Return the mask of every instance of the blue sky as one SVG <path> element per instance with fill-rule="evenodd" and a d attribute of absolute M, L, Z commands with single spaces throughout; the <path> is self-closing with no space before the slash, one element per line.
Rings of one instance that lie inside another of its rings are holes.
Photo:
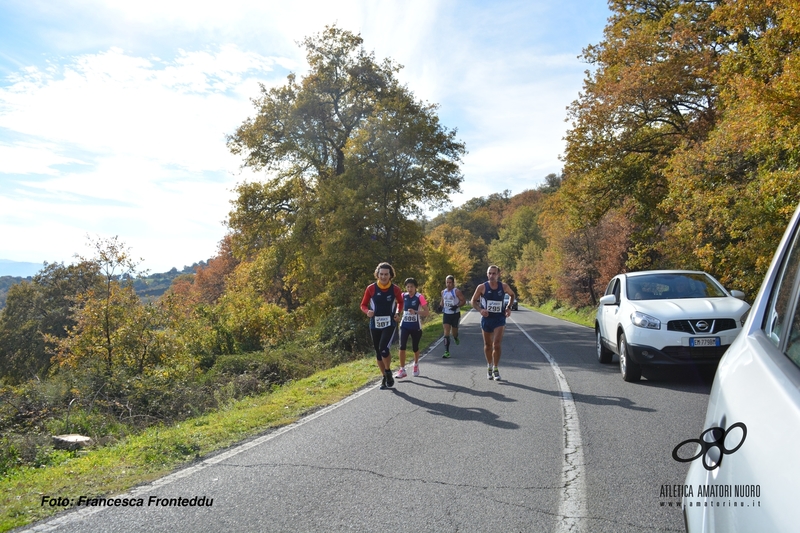
<path fill-rule="evenodd" d="M 91 255 L 87 238 L 118 236 L 151 272 L 161 272 L 212 257 L 226 230 L 224 225 L 236 183 L 265 177 L 240 169 L 241 160 L 228 152 L 224 138 L 255 111 L 249 99 L 258 96 L 258 84 L 281 86 L 290 72 L 305 73 L 305 57 L 297 42 L 331 24 L 362 34 L 366 49 L 404 65 L 399 77 L 421 100 L 439 104 L 439 115 L 446 128 L 456 128 L 469 153 L 464 157 L 462 193 L 452 197 L 453 204 L 508 189 L 515 193 L 538 186 L 547 174 L 560 171 L 567 105 L 577 98 L 588 66 L 577 58 L 583 48 L 600 40 L 609 12 L 603 0 L 453 1 L 221 1 L 3 0 L 0 4 L 0 259 L 30 262 L 72 262 L 75 254 Z"/>

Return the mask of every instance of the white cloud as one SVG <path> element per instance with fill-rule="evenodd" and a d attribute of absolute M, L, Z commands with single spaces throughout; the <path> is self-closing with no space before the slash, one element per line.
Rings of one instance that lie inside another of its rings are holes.
<path fill-rule="evenodd" d="M 62 65 L 23 69 L 0 92 L 0 148 L 0 173 L 3 234 L 8 236 L 7 246 L 17 252 L 2 252 L 10 259 L 24 259 L 35 243 L 58 232 L 58 240 L 69 243 L 70 255 L 49 248 L 47 260 L 65 260 L 76 252 L 86 233 L 118 234 L 123 241 L 136 241 L 151 264 L 167 268 L 211 257 L 224 231 L 223 224 L 240 160 L 228 152 L 224 137 L 254 111 L 248 98 L 257 95 L 257 82 L 274 83 L 286 73 L 273 71 L 277 64 L 291 61 L 267 57 L 228 45 L 213 51 L 181 51 L 173 60 L 134 57 L 115 47 L 103 53 L 82 55 Z M 17 231 L 8 225 L 13 221 L 25 220 L 26 231 Z M 40 221 L 30 227 L 32 218 Z M 32 232 L 41 238 L 31 240 Z"/>
<path fill-rule="evenodd" d="M 295 43 L 331 24 L 362 34 L 366 49 L 405 65 L 399 76 L 420 99 L 439 104 L 443 126 L 457 129 L 469 152 L 464 161 L 464 193 L 453 198 L 454 203 L 508 189 L 516 192 L 536 186 L 547 173 L 558 172 L 563 145 L 565 106 L 577 96 L 584 67 L 573 58 L 577 52 L 549 46 L 539 34 L 556 35 L 558 30 L 547 26 L 545 2 L 505 2 L 494 4 L 450 0 L 390 2 L 340 1 L 166 1 L 66 0 L 57 3 L 27 0 L 14 13 L 35 21 L 34 34 L 49 47 L 41 52 L 46 63 L 19 49 L 4 47 L 3 58 L 17 70 L 0 83 L 0 234 L 6 236 L 0 256 L 23 261 L 64 260 L 84 250 L 85 234 L 118 235 L 156 272 L 210 257 L 219 241 L 235 183 L 254 176 L 238 171 L 241 160 L 228 153 L 224 137 L 255 112 L 249 98 L 257 97 L 259 81 L 271 86 L 284 83 L 287 70 L 305 73 L 304 51 Z"/>
<path fill-rule="evenodd" d="M 18 142 L 9 144 L 0 144 L 0 173 L 17 174 L 45 174 L 54 175 L 59 172 L 53 167 L 60 165 L 81 163 L 81 160 L 62 154 L 58 145 L 51 143 Z"/>
<path fill-rule="evenodd" d="M 134 156 L 182 166 L 189 169 L 225 169 L 229 163 L 223 138 L 253 109 L 240 89 L 245 82 L 251 88 L 274 68 L 276 60 L 227 46 L 216 52 L 183 52 L 171 61 L 131 57 L 115 47 L 104 53 L 82 56 L 64 66 L 45 70 L 29 69 L 9 86 L 0 90 L 0 127 L 53 143 L 68 143 L 92 152 Z"/>

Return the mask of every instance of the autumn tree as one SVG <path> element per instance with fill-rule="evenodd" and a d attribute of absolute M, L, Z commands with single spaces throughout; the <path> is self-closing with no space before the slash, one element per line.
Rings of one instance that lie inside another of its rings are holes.
<path fill-rule="evenodd" d="M 596 306 L 609 280 L 615 275 L 626 270 L 626 259 L 632 248 L 629 241 L 631 229 L 627 216 L 621 212 L 616 210 L 607 212 L 596 225 L 576 228 L 571 231 L 560 232 L 554 239 L 561 252 L 556 296 L 561 301 L 566 302 L 575 307 Z"/>
<path fill-rule="evenodd" d="M 750 298 L 755 296 L 777 245 L 800 197 L 800 47 L 800 24 L 797 15 L 800 4 L 795 0 L 768 1 L 754 3 L 722 2 L 714 11 L 715 24 L 726 29 L 719 39 L 732 51 L 721 60 L 720 95 L 720 118 L 713 132 L 701 142 L 685 145 L 672 159 L 667 174 L 671 190 L 663 204 L 674 213 L 676 221 L 665 242 L 666 253 L 678 265 L 704 269 L 713 273 L 727 286 L 745 291 Z"/>
<path fill-rule="evenodd" d="M 283 87 L 265 89 L 256 101 L 257 115 L 245 121 L 228 142 L 231 151 L 242 156 L 245 166 L 269 172 L 265 181 L 240 184 L 228 221 L 235 257 L 260 264 L 259 272 L 280 289 L 268 299 L 291 311 L 302 305 L 326 315 L 331 308 L 351 307 L 378 261 L 391 260 L 399 271 L 422 268 L 422 227 L 416 220 L 427 207 L 443 206 L 452 192 L 458 191 L 462 179 L 458 166 L 465 149 L 452 132 L 439 124 L 435 106 L 417 101 L 408 89 L 400 85 L 395 76 L 400 67 L 389 60 L 379 62 L 363 49 L 361 37 L 333 26 L 304 41 L 310 72 L 299 81 L 292 73 Z"/>
<path fill-rule="evenodd" d="M 505 190 L 500 193 L 493 193 L 485 197 L 474 197 L 463 204 L 437 216 L 427 225 L 427 231 L 429 232 L 440 224 L 447 224 L 463 228 L 482 240 L 487 246 L 494 240 L 498 238 L 500 227 L 504 219 L 504 215 L 509 205 L 510 197 L 510 190 Z"/>
<path fill-rule="evenodd" d="M 205 266 L 198 266 L 195 270 L 195 275 L 193 281 L 193 291 L 199 301 L 212 304 L 220 298 L 225 291 L 227 277 L 233 272 L 238 263 L 233 254 L 230 235 L 227 235 L 220 241 L 216 256 L 210 259 Z"/>
<path fill-rule="evenodd" d="M 95 254 L 90 258 L 80 258 L 82 262 L 92 264 L 101 278 L 100 282 L 79 296 L 73 317 L 74 325 L 70 327 L 65 338 L 46 337 L 54 346 L 56 360 L 61 368 L 71 369 L 90 378 L 91 386 L 112 393 L 130 386 L 127 379 L 149 373 L 169 361 L 174 367 L 182 366 L 184 371 L 191 371 L 192 363 L 175 359 L 182 352 L 182 345 L 170 323 L 172 314 L 164 302 L 144 304 L 135 293 L 131 280 L 138 266 L 129 249 L 116 237 L 107 239 L 99 238 L 90 242 Z"/>
<path fill-rule="evenodd" d="M 424 285 L 426 292 L 434 301 L 438 300 L 438 295 L 444 287 L 446 276 L 453 275 L 462 291 L 466 294 L 473 285 L 473 279 L 477 271 L 486 269 L 485 259 L 487 251 L 486 244 L 478 237 L 465 228 L 443 223 L 434 229 L 425 238 L 425 255 L 426 259 Z"/>
<path fill-rule="evenodd" d="M 604 214 L 627 203 L 632 209 L 628 212 L 635 223 L 635 240 L 641 244 L 628 258 L 629 268 L 647 268 L 660 265 L 663 228 L 671 222 L 670 212 L 661 205 L 670 190 L 665 172 L 672 154 L 681 146 L 702 141 L 714 126 L 717 118 L 719 94 L 718 74 L 720 58 L 728 48 L 717 39 L 721 30 L 711 15 L 717 3 L 680 0 L 613 0 L 608 4 L 612 12 L 601 43 L 586 48 L 582 56 L 592 67 L 579 98 L 568 108 L 572 126 L 567 135 L 564 175 L 561 192 L 568 201 L 566 215 L 573 219 L 572 226 L 595 226 Z"/>
<path fill-rule="evenodd" d="M 524 205 L 508 215 L 499 233 L 499 237 L 490 244 L 488 254 L 491 262 L 498 265 L 503 272 L 513 273 L 517 268 L 517 263 L 522 256 L 524 247 L 532 242 L 541 249 L 546 243 L 538 225 L 538 211 L 532 206 Z"/>
<path fill-rule="evenodd" d="M 169 290 L 169 294 L 178 301 L 188 311 L 201 304 L 213 305 L 224 294 L 228 277 L 234 271 L 239 262 L 233 255 L 230 236 L 228 235 L 221 240 L 218 246 L 217 254 L 205 264 L 195 267 L 194 274 L 183 274 L 174 279 Z"/>

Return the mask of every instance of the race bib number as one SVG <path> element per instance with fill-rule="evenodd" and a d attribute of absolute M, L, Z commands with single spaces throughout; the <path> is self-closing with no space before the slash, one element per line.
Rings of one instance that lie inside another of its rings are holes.
<path fill-rule="evenodd" d="M 449 307 L 454 307 L 455 305 L 455 300 L 451 297 L 445 297 L 443 301 L 444 306 Z"/>
<path fill-rule="evenodd" d="M 374 319 L 376 329 L 382 329 L 391 326 L 391 316 L 375 316 Z"/>
<path fill-rule="evenodd" d="M 418 319 L 416 314 L 410 314 L 407 310 L 404 314 L 403 321 L 409 323 L 414 323 L 418 322 Z"/>
<path fill-rule="evenodd" d="M 502 312 L 502 301 L 490 300 L 486 302 L 486 308 L 488 312 L 493 313 L 498 313 Z"/>

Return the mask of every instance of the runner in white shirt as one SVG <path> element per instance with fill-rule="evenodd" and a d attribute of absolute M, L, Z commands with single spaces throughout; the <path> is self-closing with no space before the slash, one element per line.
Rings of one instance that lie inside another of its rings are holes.
<path fill-rule="evenodd" d="M 442 292 L 442 306 L 443 318 L 444 340 L 445 351 L 442 357 L 446 358 L 450 358 L 450 338 L 451 330 L 457 346 L 460 342 L 458 336 L 458 327 L 461 315 L 460 309 L 466 302 L 465 298 L 460 290 L 455 287 L 455 277 L 449 274 L 446 278 L 446 287 Z"/>

